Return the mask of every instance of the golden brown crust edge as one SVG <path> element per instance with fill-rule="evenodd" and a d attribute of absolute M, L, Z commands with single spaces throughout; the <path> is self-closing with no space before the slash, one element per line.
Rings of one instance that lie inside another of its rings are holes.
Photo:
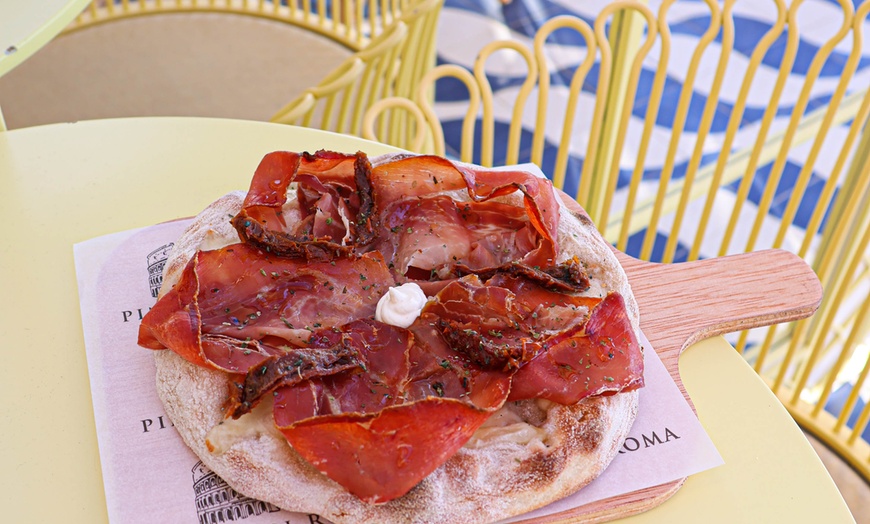
<path fill-rule="evenodd" d="M 636 417 L 638 392 L 587 400 L 574 406 L 547 405 L 546 419 L 534 422 L 548 436 L 534 445 L 519 445 L 506 438 L 498 438 L 487 445 L 463 449 L 403 497 L 382 505 L 364 504 L 301 459 L 273 427 L 248 436 L 220 455 L 210 453 L 205 443 L 208 430 L 222 421 L 227 379 L 223 374 L 194 366 L 168 350 L 155 352 L 158 393 L 171 420 L 188 446 L 214 471 L 239 492 L 292 511 L 318 513 L 338 524 L 345 522 L 449 522 L 464 523 L 486 522 L 527 512 L 569 495 L 598 476 L 615 455 Z M 561 259 L 576 255 L 587 264 L 595 294 L 618 290 L 626 299 L 634 326 L 638 325 L 637 307 L 624 272 L 612 252 L 593 226 L 577 219 L 563 208 L 559 231 Z M 177 243 L 165 271 L 165 290 L 175 281 L 186 263 L 208 236 L 234 235 L 228 218 L 239 211 L 244 194 L 239 192 L 223 196 L 200 214 Z"/>

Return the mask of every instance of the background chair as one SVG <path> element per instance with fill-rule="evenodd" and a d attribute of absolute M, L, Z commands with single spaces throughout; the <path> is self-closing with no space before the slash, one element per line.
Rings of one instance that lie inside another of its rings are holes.
<path fill-rule="evenodd" d="M 0 56 L 0 78 L 26 60 L 34 53 L 57 35 L 68 24 L 72 21 L 87 4 L 88 0 L 47 0 L 37 3 L 7 2 L 0 4 L 0 48 L 3 52 Z M 0 110 L 0 132 L 6 130 L 5 118 Z"/>
<path fill-rule="evenodd" d="M 365 89 L 370 96 L 353 101 L 363 105 L 383 94 L 408 94 L 425 69 L 434 66 L 434 30 L 442 0 L 401 0 L 390 2 L 367 0 L 330 2 L 225 0 L 125 0 L 108 2 L 100 0 L 92 2 L 71 26 L 27 62 L 0 79 L 0 103 L 4 108 L 9 128 L 83 119 L 129 116 L 207 116 L 266 120 L 305 90 L 341 77 L 348 81 L 363 82 L 363 69 L 388 55 L 392 61 L 388 68 L 397 86 L 386 89 Z M 383 80 L 369 75 L 364 81 L 374 83 Z M 427 28 L 412 34 L 408 29 Z"/>
<path fill-rule="evenodd" d="M 361 136 L 364 114 L 373 103 L 388 97 L 410 97 L 417 89 L 424 75 L 435 66 L 437 21 L 443 0 L 422 0 L 411 4 L 389 29 L 374 40 L 366 49 L 354 54 L 312 88 L 308 89 L 271 117 L 272 122 L 300 125 Z M 383 121 L 375 137 L 380 141 L 405 148 L 413 148 L 412 137 L 409 133 L 410 125 L 406 115 L 397 113 L 391 121 Z"/>
<path fill-rule="evenodd" d="M 827 293 L 820 309 L 812 319 L 739 334 L 731 340 L 797 419 L 870 481 L 870 401 L 870 338 L 870 158 L 868 63 L 864 40 L 870 1 L 855 8 L 850 0 L 841 0 L 825 36 L 807 36 L 800 1 L 771 0 L 742 8 L 767 11 L 771 22 L 761 31 L 745 34 L 747 19 L 735 0 L 678 3 L 665 0 L 652 7 L 632 0 L 608 3 L 593 21 L 566 15 L 546 20 L 532 36 L 493 42 L 481 49 L 471 69 L 445 63 L 426 74 L 413 98 L 379 100 L 366 115 L 366 132 L 374 137 L 375 125 L 397 113 L 415 114 L 418 151 L 442 154 L 485 165 L 531 161 L 541 166 L 556 185 L 577 198 L 615 247 L 643 259 L 670 263 L 773 247 L 792 250 L 813 265 Z M 466 90 L 468 96 L 434 103 L 440 91 Z M 668 22 L 678 9 L 691 11 L 679 24 Z"/>

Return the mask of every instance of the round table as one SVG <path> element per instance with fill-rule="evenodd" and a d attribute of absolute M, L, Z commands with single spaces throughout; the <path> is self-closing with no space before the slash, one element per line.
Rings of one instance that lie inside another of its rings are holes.
<path fill-rule="evenodd" d="M 0 133 L 0 221 L 7 228 L 0 238 L 0 288 L 5 298 L 0 304 L 0 330 L 5 336 L 2 372 L 4 395 L 1 437 L 0 488 L 7 503 L 3 513 L 7 522 L 105 522 L 107 517 L 73 261 L 73 244 L 93 237 L 193 215 L 226 191 L 246 188 L 254 168 L 265 153 L 275 150 L 314 150 L 322 148 L 377 154 L 391 150 L 388 146 L 315 130 L 257 122 L 192 118 L 138 118 L 90 121 L 27 128 Z M 700 419 L 726 464 L 690 477 L 675 496 L 658 507 L 626 520 L 633 522 L 854 522 L 844 501 L 802 432 L 762 381 L 725 340 L 717 336 L 694 345 L 680 358 L 680 372 Z"/>

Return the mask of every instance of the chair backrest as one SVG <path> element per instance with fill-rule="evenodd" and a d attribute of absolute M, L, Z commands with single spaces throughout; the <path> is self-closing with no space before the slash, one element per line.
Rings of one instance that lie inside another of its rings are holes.
<path fill-rule="evenodd" d="M 359 51 L 368 45 L 370 40 L 385 32 L 395 21 L 401 17 L 413 0 L 394 0 L 387 2 L 376 0 L 333 1 L 319 0 L 120 0 L 93 0 L 66 31 L 74 31 L 114 20 L 153 14 L 196 12 L 212 12 L 247 15 L 298 26 L 332 39 L 355 51 Z"/>
<path fill-rule="evenodd" d="M 394 26 L 374 40 L 366 49 L 354 54 L 316 86 L 306 91 L 271 117 L 273 122 L 317 127 L 321 129 L 361 136 L 363 131 L 363 116 L 372 105 L 387 97 L 410 97 L 418 89 L 422 78 L 435 66 L 437 21 L 444 0 L 419 0 L 409 5 Z M 395 118 L 383 119 L 374 135 L 379 141 L 408 149 L 413 143 L 413 137 L 409 130 L 412 125 L 404 115 L 397 113 Z"/>
<path fill-rule="evenodd" d="M 798 254 L 814 267 L 827 293 L 820 309 L 810 320 L 740 334 L 731 339 L 800 423 L 819 436 L 870 480 L 870 404 L 858 394 L 870 387 L 870 247 L 870 131 L 865 130 L 870 113 L 869 66 L 863 41 L 870 1 L 855 8 L 850 0 L 840 0 L 836 24 L 825 34 L 804 35 L 800 21 L 802 0 L 755 2 L 743 12 L 735 0 L 684 2 L 679 7 L 692 10 L 691 24 L 669 24 L 676 1 L 662 0 L 656 12 L 643 2 L 627 0 L 606 4 L 592 24 L 573 16 L 559 16 L 544 23 L 527 43 L 517 39 L 494 42 L 481 49 L 472 71 L 449 63 L 429 71 L 410 100 L 387 99 L 376 104 L 365 118 L 370 124 L 398 111 L 417 115 L 420 152 L 434 152 L 485 165 L 530 161 L 538 163 L 559 188 L 578 198 L 608 240 L 621 250 L 648 261 L 676 262 L 766 248 L 785 248 Z M 433 101 L 442 78 L 466 87 L 468 94 L 464 113 L 457 108 L 456 95 L 443 116 Z M 509 59 L 525 66 L 523 77 L 500 78 L 489 64 Z M 749 31 L 749 10 L 768 11 L 770 22 L 761 32 Z"/>

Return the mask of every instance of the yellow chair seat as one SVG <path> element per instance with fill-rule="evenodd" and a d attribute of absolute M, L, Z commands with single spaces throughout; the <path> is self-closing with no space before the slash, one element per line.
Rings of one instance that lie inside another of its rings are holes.
<path fill-rule="evenodd" d="M 124 116 L 211 116 L 293 123 L 360 136 L 363 112 L 372 104 L 387 96 L 409 96 L 415 91 L 424 73 L 434 67 L 436 28 L 443 0 L 340 0 L 335 2 L 299 0 L 131 0 L 115 1 L 95 0 L 63 33 L 40 52 L 0 81 L 0 101 L 9 127 L 18 128 L 47 123 Z M 405 148 L 409 138 L 398 121 L 381 135 L 382 141 Z"/>
<path fill-rule="evenodd" d="M 352 50 L 329 38 L 304 28 L 266 19 L 221 13 L 189 12 L 124 18 L 63 34 L 0 80 L 0 102 L 10 128 L 84 119 L 131 116 L 208 116 L 266 120 L 290 99 L 317 83 L 331 70 L 352 54 Z"/>

